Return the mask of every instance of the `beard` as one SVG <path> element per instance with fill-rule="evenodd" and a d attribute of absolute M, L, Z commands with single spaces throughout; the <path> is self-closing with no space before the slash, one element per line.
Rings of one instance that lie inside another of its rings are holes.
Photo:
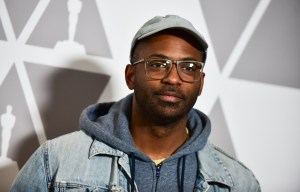
<path fill-rule="evenodd" d="M 175 123 L 187 117 L 187 115 L 194 105 L 197 99 L 198 95 L 198 89 L 194 89 L 194 91 L 188 95 L 184 93 L 175 85 L 165 85 L 158 90 L 154 90 L 149 88 L 143 88 L 147 86 L 136 84 L 134 93 L 137 107 L 139 108 L 139 112 L 143 113 L 144 116 L 152 122 L 158 125 L 166 125 L 171 123 Z M 161 100 L 159 96 L 166 93 L 171 93 L 181 99 L 177 102 L 170 102 Z"/>

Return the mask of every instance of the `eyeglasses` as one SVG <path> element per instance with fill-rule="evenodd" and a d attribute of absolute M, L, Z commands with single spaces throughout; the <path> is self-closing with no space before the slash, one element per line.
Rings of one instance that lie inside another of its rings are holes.
<path fill-rule="evenodd" d="M 199 81 L 205 64 L 203 62 L 195 61 L 174 61 L 167 59 L 155 59 L 149 58 L 151 59 L 141 59 L 131 64 L 134 66 L 143 62 L 145 63 L 145 67 L 146 75 L 151 78 L 156 80 L 160 80 L 168 76 L 172 68 L 173 63 L 176 64 L 177 71 L 182 81 L 188 82 L 192 82 Z"/>

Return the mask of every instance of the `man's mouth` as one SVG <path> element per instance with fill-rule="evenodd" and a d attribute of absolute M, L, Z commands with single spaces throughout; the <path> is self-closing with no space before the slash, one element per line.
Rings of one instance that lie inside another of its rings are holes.
<path fill-rule="evenodd" d="M 182 101 L 184 98 L 185 97 L 181 94 L 179 94 L 175 92 L 164 92 L 157 94 L 159 99 L 161 100 L 161 101 L 174 103 Z"/>

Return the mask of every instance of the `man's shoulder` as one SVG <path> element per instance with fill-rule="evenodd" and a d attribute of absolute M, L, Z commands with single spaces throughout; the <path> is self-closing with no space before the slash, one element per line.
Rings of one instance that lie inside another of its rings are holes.
<path fill-rule="evenodd" d="M 240 173 L 242 172 L 246 174 L 251 174 L 249 175 L 253 176 L 253 174 L 251 170 L 244 164 L 236 158 L 226 152 L 220 148 L 212 144 L 208 144 L 211 146 L 209 146 L 212 150 L 215 156 L 215 159 L 222 162 L 229 170 L 233 170 L 238 172 Z"/>
<path fill-rule="evenodd" d="M 80 130 L 81 131 L 76 131 L 65 134 L 49 140 L 49 142 L 59 143 L 60 142 L 71 142 L 75 140 L 80 141 L 89 141 L 93 140 L 91 136 L 88 135 L 84 132 Z"/>
<path fill-rule="evenodd" d="M 208 142 L 204 149 L 198 153 L 200 162 L 202 166 L 201 168 L 204 173 L 206 178 L 212 180 L 215 178 L 223 178 L 226 184 L 227 184 L 234 188 L 239 189 L 247 189 L 251 188 L 256 190 L 249 190 L 252 191 L 259 191 L 259 184 L 256 178 L 251 170 L 236 158 L 230 155 L 218 147 Z"/>
<path fill-rule="evenodd" d="M 113 156 L 119 156 L 123 155 L 123 152 L 116 149 L 108 145 L 103 142 L 98 140 L 87 134 L 83 131 L 74 131 L 76 132 L 69 133 L 47 141 L 44 145 L 44 147 L 48 153 L 54 157 L 66 156 L 73 157 L 77 155 L 78 154 L 83 155 L 81 154 L 86 154 L 86 157 L 90 158 L 96 155 L 105 154 L 109 154 Z"/>
<path fill-rule="evenodd" d="M 47 150 L 50 154 L 54 154 L 58 155 L 61 153 L 71 153 L 75 151 L 88 151 L 92 142 L 93 142 L 93 138 L 88 135 L 82 131 L 75 131 L 55 138 L 47 141 L 48 142 L 44 143 L 44 148 L 47 148 Z"/>

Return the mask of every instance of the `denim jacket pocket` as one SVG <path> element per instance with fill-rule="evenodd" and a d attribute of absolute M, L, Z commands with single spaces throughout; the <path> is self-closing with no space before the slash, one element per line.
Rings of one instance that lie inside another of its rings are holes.
<path fill-rule="evenodd" d="M 63 181 L 59 181 L 61 182 L 55 182 L 50 186 L 50 190 L 48 191 L 59 192 L 107 192 L 112 191 L 107 188 L 109 187 L 104 186 L 90 186 L 82 184 L 69 182 Z"/>

